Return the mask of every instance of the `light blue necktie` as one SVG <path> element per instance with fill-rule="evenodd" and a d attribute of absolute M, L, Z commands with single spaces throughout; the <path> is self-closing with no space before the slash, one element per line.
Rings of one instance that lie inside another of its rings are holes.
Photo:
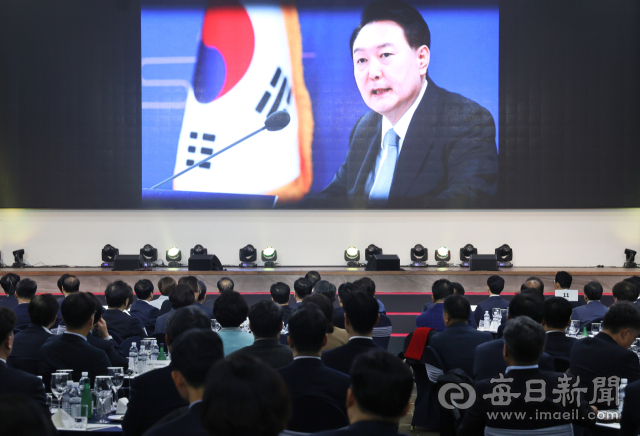
<path fill-rule="evenodd" d="M 376 175 L 374 183 L 369 194 L 369 201 L 373 204 L 385 204 L 387 203 L 392 182 L 398 155 L 398 136 L 394 130 L 390 128 L 385 135 L 383 143 L 382 157 L 382 161 Z"/>

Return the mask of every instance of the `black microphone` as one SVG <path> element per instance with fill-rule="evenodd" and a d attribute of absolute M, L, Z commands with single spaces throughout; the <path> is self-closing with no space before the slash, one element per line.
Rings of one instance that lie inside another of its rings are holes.
<path fill-rule="evenodd" d="M 168 182 L 180 176 L 206 162 L 218 155 L 251 137 L 264 130 L 273 131 L 279 131 L 286 127 L 290 122 L 291 118 L 289 113 L 284 110 L 281 110 L 273 113 L 267 117 L 263 127 L 246 136 L 223 149 L 196 163 L 177 174 L 170 177 L 151 187 L 150 189 L 155 189 Z"/>

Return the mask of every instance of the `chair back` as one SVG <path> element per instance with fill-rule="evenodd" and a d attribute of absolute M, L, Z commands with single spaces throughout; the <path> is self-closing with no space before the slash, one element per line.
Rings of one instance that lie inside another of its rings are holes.
<path fill-rule="evenodd" d="M 554 357 L 553 359 L 554 361 L 555 371 L 563 373 L 568 371 L 570 367 L 570 361 L 566 359 L 558 357 Z"/>
<path fill-rule="evenodd" d="M 293 402 L 292 418 L 286 429 L 292 431 L 306 433 L 311 433 L 342 428 L 348 426 L 349 422 L 348 418 L 342 409 L 336 404 L 323 397 L 315 396 L 303 396 L 305 397 L 296 398 Z"/>
<path fill-rule="evenodd" d="M 138 350 L 140 349 L 140 345 L 143 338 L 139 336 L 134 336 L 126 339 L 121 342 L 123 343 L 119 344 L 119 345 L 121 349 L 127 358 L 129 357 L 129 351 L 133 342 L 136 342 Z"/>
<path fill-rule="evenodd" d="M 378 324 L 374 327 L 373 332 L 373 340 L 375 344 L 387 351 L 390 339 L 392 331 L 392 324 L 390 319 L 384 314 L 380 314 L 380 318 Z"/>

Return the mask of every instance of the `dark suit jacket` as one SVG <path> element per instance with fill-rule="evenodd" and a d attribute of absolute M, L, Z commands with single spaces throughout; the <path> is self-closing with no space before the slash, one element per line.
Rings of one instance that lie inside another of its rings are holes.
<path fill-rule="evenodd" d="M 7 307 L 10 309 L 14 309 L 18 304 L 17 297 L 16 299 L 15 295 L 10 295 L 12 296 L 7 296 L 1 299 L 0 300 L 0 307 Z"/>
<path fill-rule="evenodd" d="M 87 337 L 89 344 L 94 347 L 103 350 L 107 355 L 112 365 L 116 367 L 123 367 L 125 371 L 128 367 L 128 359 L 121 351 L 119 346 L 112 340 L 107 340 L 103 339 L 98 336 L 93 334 L 90 332 Z"/>
<path fill-rule="evenodd" d="M 198 303 L 196 303 L 196 307 L 198 307 L 206 313 L 209 318 L 210 319 L 214 319 L 213 311 L 212 307 L 210 307 L 206 305 Z"/>
<path fill-rule="evenodd" d="M 640 428 L 640 413 L 637 412 L 640 410 L 640 381 L 626 385 L 625 397 L 621 419 L 619 436 L 635 436 Z"/>
<path fill-rule="evenodd" d="M 440 332 L 446 329 L 443 318 L 444 306 L 443 302 L 430 305 L 429 309 L 416 317 L 416 327 L 430 327 Z M 477 326 L 471 313 L 467 325 L 475 329 Z"/>
<path fill-rule="evenodd" d="M 464 370 L 471 378 L 473 375 L 473 363 L 475 350 L 478 345 L 491 341 L 493 338 L 490 332 L 480 332 L 464 323 L 456 323 L 451 325 L 439 334 L 433 336 L 430 345 L 438 354 L 446 367 L 442 369 L 446 372 L 452 369 L 458 368 Z"/>
<path fill-rule="evenodd" d="M 292 313 L 293 309 L 292 307 L 288 305 L 283 305 L 285 306 L 281 306 L 283 310 L 283 323 L 286 325 L 288 325 L 289 319 Z"/>
<path fill-rule="evenodd" d="M 45 387 L 42 381 L 34 375 L 26 373 L 17 369 L 9 368 L 5 362 L 0 361 L 0 394 L 22 394 L 26 395 L 35 401 L 42 409 L 46 416 L 51 416 L 49 409 L 46 403 Z"/>
<path fill-rule="evenodd" d="M 387 208 L 420 208 L 442 206 L 460 207 L 483 203 L 477 201 L 486 196 L 492 196 L 496 194 L 498 165 L 495 138 L 495 124 L 492 116 L 487 110 L 471 100 L 438 87 L 431 79 L 427 78 L 428 83 L 425 93 L 412 118 L 398 158 L 390 190 Z M 383 116 L 371 110 L 358 120 L 351 133 L 347 155 L 332 181 L 316 198 L 339 206 L 368 207 L 368 195 L 365 191 L 365 185 L 370 172 L 374 169 L 382 138 L 381 128 Z"/>
<path fill-rule="evenodd" d="M 26 329 L 15 335 L 12 353 L 8 358 L 8 362 L 13 368 L 21 370 L 34 375 L 39 375 L 39 354 L 40 348 L 45 342 L 54 336 L 43 329 L 41 326 L 30 324 Z"/>
<path fill-rule="evenodd" d="M 16 306 L 13 310 L 17 317 L 17 320 L 15 326 L 17 327 L 30 324 L 30 320 L 28 312 L 29 303 L 21 303 Z"/>
<path fill-rule="evenodd" d="M 172 307 L 171 310 L 168 312 L 161 315 L 157 318 L 153 334 L 162 333 L 166 333 L 166 322 L 169 316 L 173 311 Z"/>
<path fill-rule="evenodd" d="M 169 300 L 165 300 L 162 304 L 160 309 L 159 316 L 160 316 L 169 312 L 172 308 L 171 302 Z"/>
<path fill-rule="evenodd" d="M 334 308 L 333 326 L 340 328 L 345 329 L 344 312 L 344 308 L 341 306 Z"/>
<path fill-rule="evenodd" d="M 172 379 L 171 374 L 173 367 L 169 366 L 148 372 L 131 380 L 128 408 L 122 423 L 123 433 L 128 436 L 140 436 L 164 416 L 181 407 L 189 405 L 179 394 Z"/>
<path fill-rule="evenodd" d="M 202 427 L 200 423 L 201 402 L 194 403 L 189 409 L 187 413 L 167 422 L 152 427 L 143 435 L 148 436 L 171 436 L 178 435 L 201 436 L 207 436 L 206 432 Z"/>
<path fill-rule="evenodd" d="M 580 320 L 580 329 L 584 325 L 592 322 L 597 319 L 605 317 L 603 316 L 608 312 L 608 307 L 604 305 L 599 301 L 592 301 L 584 305 L 574 308 L 571 317 L 572 320 Z"/>
<path fill-rule="evenodd" d="M 91 382 L 91 386 L 94 386 L 94 380 L 96 375 L 108 375 L 108 367 L 112 366 L 107 355 L 104 351 L 90 345 L 88 341 L 74 334 L 65 333 L 61 335 L 55 336 L 49 340 L 40 348 L 39 358 L 40 364 L 39 369 L 48 392 L 50 389 L 51 374 L 59 369 L 73 369 L 73 381 L 79 381 L 82 372 L 87 372 Z"/>
<path fill-rule="evenodd" d="M 572 347 L 578 339 L 566 336 L 565 332 L 548 332 L 546 335 L 547 339 L 545 347 L 545 352 L 555 358 L 561 358 L 569 361 Z"/>
<path fill-rule="evenodd" d="M 492 296 L 485 300 L 479 303 L 478 304 L 473 314 L 476 324 L 479 325 L 480 320 L 483 320 L 484 318 L 485 311 L 488 311 L 491 316 L 494 308 L 507 309 L 509 305 L 509 301 L 502 298 L 498 296 Z"/>
<path fill-rule="evenodd" d="M 640 363 L 635 353 L 620 346 L 606 333 L 601 332 L 594 337 L 578 340 L 572 348 L 570 356 L 570 369 L 572 374 L 579 376 L 581 381 L 588 389 L 588 396 L 589 400 L 593 399 L 593 379 L 597 377 L 607 377 L 615 376 L 628 379 L 628 384 L 640 380 Z M 610 404 L 596 402 L 595 406 L 600 410 L 612 408 Z"/>
<path fill-rule="evenodd" d="M 498 339 L 479 345 L 476 349 L 474 358 L 473 371 L 473 379 L 477 381 L 497 377 L 500 373 L 504 374 L 507 367 L 506 363 L 503 358 L 503 353 L 504 343 L 503 339 Z M 542 372 L 555 372 L 555 364 L 553 358 L 546 353 L 543 353 L 539 361 L 539 367 Z"/>
<path fill-rule="evenodd" d="M 340 347 L 322 353 L 322 362 L 328 367 L 346 374 L 350 374 L 351 367 L 354 360 L 358 355 L 375 350 L 383 350 L 376 345 L 372 339 L 355 338 L 357 339 L 350 339 L 348 343 Z"/>
<path fill-rule="evenodd" d="M 344 429 L 332 430 L 323 432 L 315 433 L 314 436 L 387 436 L 398 435 L 407 436 L 402 433 L 398 433 L 398 428 L 395 424 L 379 421 L 360 421 Z"/>
<path fill-rule="evenodd" d="M 235 355 L 248 355 L 259 358 L 273 368 L 277 369 L 290 364 L 293 360 L 293 352 L 290 348 L 280 343 L 278 339 L 261 339 L 259 340 L 255 340 L 253 344 L 238 350 L 230 354 L 228 357 Z"/>
<path fill-rule="evenodd" d="M 429 303 L 425 303 L 423 310 L 423 312 L 425 312 L 430 308 L 432 307 L 434 303 L 432 302 L 427 302 Z"/>
<path fill-rule="evenodd" d="M 160 310 L 147 302 L 142 300 L 138 300 L 131 305 L 130 314 L 136 317 L 145 328 L 149 334 L 154 331 L 156 320 L 158 317 Z"/>
<path fill-rule="evenodd" d="M 102 318 L 106 321 L 109 333 L 113 332 L 120 336 L 123 340 L 133 336 L 139 336 L 144 338 L 148 335 L 143 331 L 143 324 L 134 316 L 128 314 L 123 311 L 116 309 L 108 309 L 102 314 Z"/>

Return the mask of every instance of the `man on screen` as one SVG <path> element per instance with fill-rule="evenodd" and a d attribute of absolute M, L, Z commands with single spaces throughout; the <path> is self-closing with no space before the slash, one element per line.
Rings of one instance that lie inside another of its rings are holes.
<path fill-rule="evenodd" d="M 354 207 L 460 207 L 481 205 L 483 197 L 495 195 L 497 187 L 497 160 L 494 119 L 487 110 L 471 100 L 438 87 L 427 75 L 430 59 L 430 31 L 421 14 L 413 7 L 397 0 L 378 0 L 366 7 L 359 26 L 353 32 L 350 43 L 356 83 L 364 101 L 372 110 L 358 120 L 351 133 L 349 152 L 331 182 L 318 197 L 334 202 L 342 200 Z"/>

